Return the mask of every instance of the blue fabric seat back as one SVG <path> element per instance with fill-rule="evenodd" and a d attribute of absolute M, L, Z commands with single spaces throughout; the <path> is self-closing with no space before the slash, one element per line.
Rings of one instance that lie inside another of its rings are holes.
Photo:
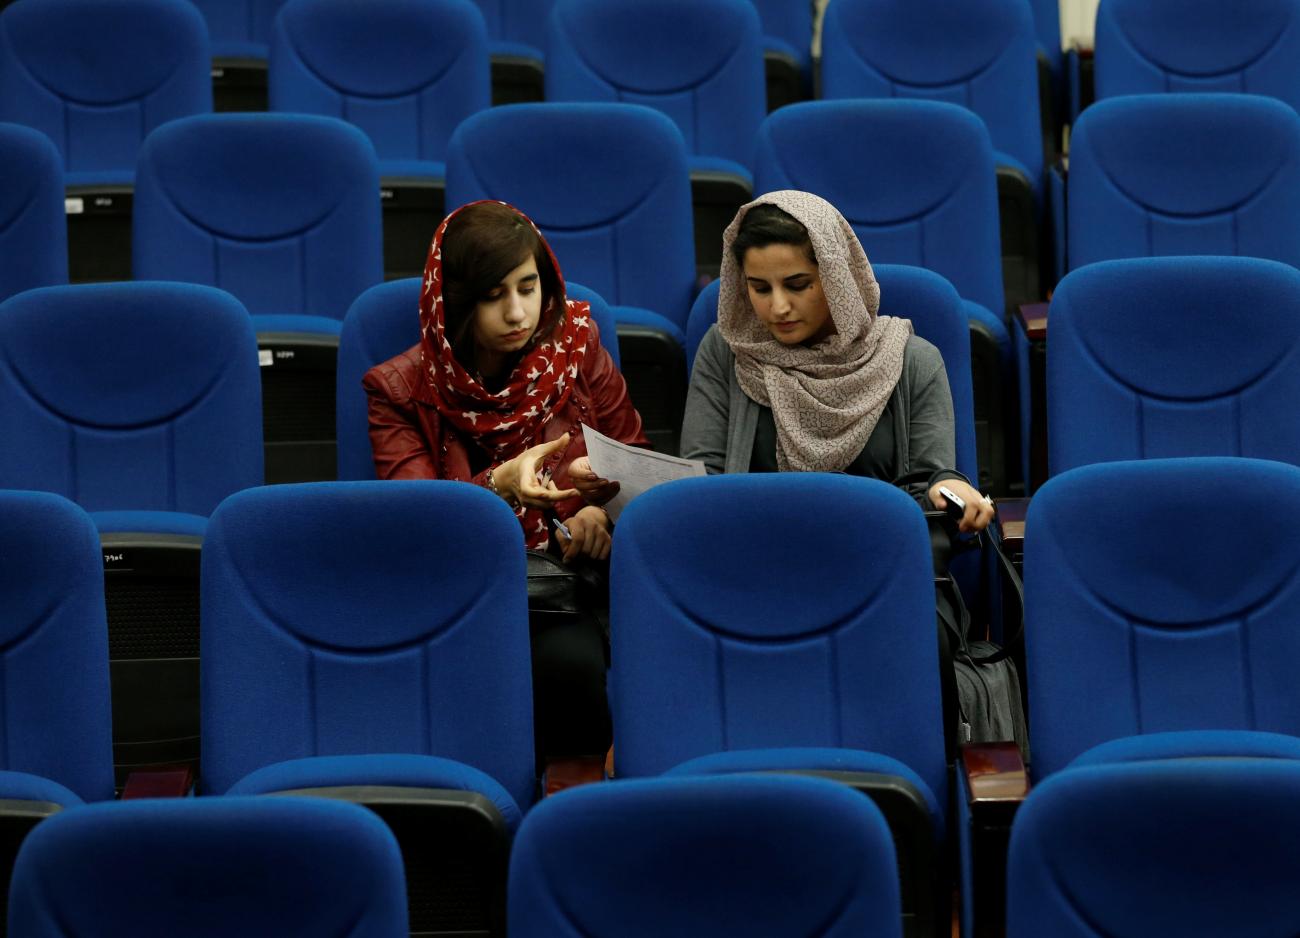
<path fill-rule="evenodd" d="M 906 264 L 930 269 L 946 278 L 965 300 L 974 301 L 1000 319 L 1004 309 L 996 183 L 992 148 L 984 124 L 972 112 L 948 103 L 913 100 L 845 100 L 806 102 L 783 107 L 767 117 L 760 131 L 755 170 L 755 192 L 791 189 L 811 191 L 830 201 L 852 225 L 872 263 Z"/>
<path fill-rule="evenodd" d="M 215 53 L 264 57 L 271 37 L 274 19 L 286 0 L 191 0 L 205 17 Z"/>
<path fill-rule="evenodd" d="M 723 158 L 750 167 L 754 136 L 766 112 L 761 23 L 751 0 L 557 0 L 548 23 L 545 79 L 547 100 L 620 102 L 650 106 L 673 119 L 692 154 Z"/>
<path fill-rule="evenodd" d="M 343 480 L 369 480 L 375 478 L 373 455 L 368 433 L 368 402 L 360 381 L 370 368 L 401 353 L 419 342 L 418 306 L 421 282 L 420 278 L 407 278 L 372 287 L 357 299 L 344 321 L 340 337 L 336 391 L 336 410 L 338 453 L 338 479 Z M 607 304 L 593 291 L 568 281 L 565 292 L 569 298 L 590 302 L 602 345 L 619 364 L 618 345 L 613 316 Z"/>
<path fill-rule="evenodd" d="M 227 499 L 211 517 L 202 559 L 201 645 L 204 789 L 219 794 L 256 768 L 300 757 L 381 753 L 437 755 L 465 763 L 497 779 L 521 806 L 532 802 L 534 778 L 530 660 L 523 543 L 519 522 L 503 501 L 480 487 L 452 481 L 374 481 L 282 485 L 250 490 Z"/>
<path fill-rule="evenodd" d="M 947 101 L 970 109 L 986 123 L 994 147 L 1013 158 L 1035 183 L 1042 174 L 1043 154 L 1037 79 L 1037 39 L 1032 11 L 1026 0 L 965 0 L 959 4 L 943 0 L 834 0 L 826 9 L 822 47 L 822 93 L 825 98 L 918 98 Z"/>
<path fill-rule="evenodd" d="M 1051 308 L 1052 339 L 1046 368 L 1049 459 L 1052 474 L 1095 462 L 1143 458 L 1213 455 L 1267 458 L 1300 465 L 1300 425 L 1284 417 L 1290 401 L 1300 400 L 1300 270 L 1271 261 L 1229 257 L 1132 258 L 1099 263 L 1069 273 L 1055 292 Z"/>
<path fill-rule="evenodd" d="M 1097 8 L 1094 42 L 1095 54 L 1095 91 L 1097 100 L 1118 95 L 1175 92 L 1239 92 L 1274 96 L 1294 106 L 1300 105 L 1300 4 L 1294 0 L 1240 0 L 1228 5 L 1211 0 L 1104 0 Z"/>
<path fill-rule="evenodd" d="M 0 124 L 0 173 L 6 181 L 0 189 L 0 301 L 27 289 L 66 283 L 68 276 L 67 243 L 67 225 L 64 206 L 64 178 L 60 156 L 53 143 L 42 133 L 16 124 Z"/>
<path fill-rule="evenodd" d="M 450 207 L 485 198 L 505 200 L 527 214 L 545 234 L 565 274 L 599 293 L 612 306 L 632 306 L 652 310 L 684 328 L 694 293 L 695 267 L 691 195 L 685 145 L 674 123 L 656 111 L 635 105 L 562 103 L 499 106 L 469 117 L 455 132 L 448 150 L 446 202 Z"/>
<path fill-rule="evenodd" d="M 202 17 L 188 0 L 42 0 L 9 7 L 0 16 L 0 120 L 22 123 L 45 133 L 59 147 L 67 173 L 133 172 L 140 143 L 154 128 L 180 117 L 212 110 L 208 37 Z"/>
<path fill-rule="evenodd" d="M 524 820 L 512 851 L 508 894 L 512 934 L 524 938 L 576 933 L 600 938 L 678 935 L 750 935 L 899 936 L 901 919 L 896 861 L 889 830 L 878 808 L 861 794 L 827 780 L 776 776 L 739 776 L 622 781 L 616 784 L 584 786 L 542 803 Z"/>
<path fill-rule="evenodd" d="M 385 0 L 381 3 L 358 4 L 350 0 L 290 0 L 275 21 L 268 77 L 270 110 L 318 114 L 344 119 L 367 132 L 381 158 L 443 161 L 449 136 L 462 119 L 490 104 L 490 83 L 486 28 L 480 11 L 470 0 Z"/>
<path fill-rule="evenodd" d="M 785 747 L 831 747 L 873 751 L 895 758 L 915 770 L 942 802 L 946 784 L 934 624 L 934 603 L 929 536 L 917 503 L 891 484 L 855 477 L 801 472 L 694 478 L 654 488 L 633 500 L 620 518 L 611 575 L 612 704 L 620 776 L 654 776 L 692 758 L 720 751 Z M 683 538 L 685 529 L 708 535 Z"/>
<path fill-rule="evenodd" d="M 1109 258 L 1197 254 L 1244 255 L 1269 258 L 1300 266 L 1300 228 L 1293 223 L 1300 214 L 1300 116 L 1280 101 L 1255 95 L 1129 95 L 1097 102 L 1082 113 L 1072 134 L 1069 179 L 1068 257 L 1071 269 Z"/>
<path fill-rule="evenodd" d="M 24 842 L 14 872 L 9 923 L 11 933 L 41 938 L 70 938 L 75 935 L 182 934 L 195 936 L 345 934 L 359 938 L 400 938 L 407 935 L 406 893 L 400 849 L 384 822 L 364 807 L 324 799 L 250 798 L 142 800 L 70 810 L 41 823 Z"/>
<path fill-rule="evenodd" d="M 1276 462 L 1224 456 L 1108 463 L 1082 467 L 1053 478 L 1033 497 L 1025 541 L 1026 637 L 1034 772 L 1041 778 L 1065 766 L 1079 753 L 1103 742 L 1139 734 L 1194 730 L 1253 730 L 1300 736 L 1300 694 L 1293 676 L 1300 640 L 1293 613 L 1300 591 L 1295 564 L 1295 532 L 1300 526 L 1300 508 L 1282 496 L 1300 482 L 1300 468 Z"/>
<path fill-rule="evenodd" d="M 133 223 L 133 268 L 136 278 L 177 280 L 218 286 L 238 296 L 251 314 L 304 314 L 341 320 L 353 300 L 366 288 L 382 280 L 379 181 L 374 149 L 362 132 L 339 120 L 307 115 L 261 114 L 219 114 L 178 120 L 152 134 L 142 148 L 136 186 Z"/>
<path fill-rule="evenodd" d="M 759 14 L 765 41 L 777 40 L 789 46 L 789 51 L 793 52 L 801 69 L 807 71 L 811 66 L 811 50 L 813 18 L 809 5 L 801 0 L 751 0 Z"/>
<path fill-rule="evenodd" d="M 1055 938 L 1089 938 L 1096 935 L 1176 935 L 1204 937 L 1229 934 L 1249 938 L 1300 932 L 1300 914 L 1293 900 L 1294 872 L 1300 862 L 1300 764 L 1286 759 L 1199 759 L 1077 769 L 1057 775 L 1033 790 L 1014 818 L 1008 863 L 1008 938 L 1051 935 Z"/>
<path fill-rule="evenodd" d="M 46 492 L 0 491 L 0 597 L 0 679 L 5 701 L 0 723 L 5 746 L 0 750 L 0 769 L 39 776 L 62 785 L 85 801 L 112 799 L 114 782 L 110 718 L 107 627 L 105 620 L 103 563 L 98 532 L 85 511 L 63 498 Z"/>
<path fill-rule="evenodd" d="M 1059 73 L 1062 67 L 1063 55 L 1059 0 L 1031 0 L 1030 4 L 1040 48 L 1045 52 L 1054 73 Z"/>
<path fill-rule="evenodd" d="M 226 495 L 263 482 L 260 380 L 255 336 L 247 312 L 234 297 L 213 288 L 171 283 L 126 282 L 53 287 L 18 294 L 0 306 L 0 439 L 0 486 L 52 491 L 73 499 L 88 510 L 154 510 L 208 515 Z"/>
<path fill-rule="evenodd" d="M 542 43 L 554 0 L 473 0 L 484 15 L 489 37 L 494 40 L 538 46 Z"/>

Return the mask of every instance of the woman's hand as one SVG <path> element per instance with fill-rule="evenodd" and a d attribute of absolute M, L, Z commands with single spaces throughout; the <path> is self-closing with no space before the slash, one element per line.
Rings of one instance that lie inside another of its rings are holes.
<path fill-rule="evenodd" d="M 946 507 L 947 501 L 940 492 L 940 487 L 946 487 L 966 504 L 965 512 L 959 523 L 959 530 L 968 533 L 982 531 L 990 524 L 996 514 L 992 501 L 981 494 L 967 482 L 957 479 L 947 479 L 934 485 L 929 489 L 928 496 L 932 504 L 941 510 Z"/>
<path fill-rule="evenodd" d="M 620 486 L 619 482 L 604 479 L 596 475 L 587 456 L 582 456 L 572 461 L 568 470 L 570 483 L 576 488 L 586 502 L 591 505 L 603 505 L 618 493 Z"/>
<path fill-rule="evenodd" d="M 566 433 L 560 437 L 547 443 L 537 445 L 494 468 L 493 479 L 497 492 L 505 499 L 533 508 L 548 508 L 559 502 L 580 495 L 577 489 L 560 490 L 548 476 L 544 481 L 538 475 L 537 466 L 549 456 L 563 452 L 569 444 L 570 435 Z"/>
<path fill-rule="evenodd" d="M 563 550 L 562 560 L 567 563 L 579 556 L 588 556 L 595 560 L 603 560 L 609 557 L 612 540 L 608 515 L 601 508 L 588 505 L 566 520 L 565 525 L 572 536 L 566 540 L 562 532 L 557 532 L 556 536 Z"/>

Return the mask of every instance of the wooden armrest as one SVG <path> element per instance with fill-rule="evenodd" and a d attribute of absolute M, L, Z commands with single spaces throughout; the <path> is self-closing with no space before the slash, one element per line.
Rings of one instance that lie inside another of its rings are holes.
<path fill-rule="evenodd" d="M 178 766 L 173 768 L 137 771 L 130 773 L 126 781 L 120 800 L 131 800 L 144 798 L 186 797 L 194 786 L 193 770 L 188 766 Z"/>
<path fill-rule="evenodd" d="M 973 809 L 986 805 L 1019 805 L 1028 794 L 1030 787 L 1027 771 L 1016 742 L 1001 742 L 965 744 L 961 749 L 962 767 L 967 783 L 968 803 Z"/>
<path fill-rule="evenodd" d="M 1031 498 L 1006 498 L 997 500 L 997 518 L 1005 551 L 1012 557 L 1023 554 L 1023 547 L 1026 515 Z"/>
<path fill-rule="evenodd" d="M 543 776 L 543 796 L 547 797 L 563 790 L 581 785 L 605 781 L 606 775 L 606 756 L 595 756 L 548 760 Z"/>
<path fill-rule="evenodd" d="M 1049 302 L 1036 302 L 1019 305 L 1016 309 L 1016 319 L 1028 339 L 1038 341 L 1044 340 L 1046 336 L 1049 305 Z"/>

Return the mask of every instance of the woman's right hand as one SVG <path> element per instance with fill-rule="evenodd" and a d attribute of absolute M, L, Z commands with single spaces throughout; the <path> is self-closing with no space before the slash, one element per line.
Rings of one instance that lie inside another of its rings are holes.
<path fill-rule="evenodd" d="M 566 433 L 560 437 L 547 443 L 536 445 L 496 467 L 493 472 L 493 480 L 499 494 L 505 499 L 528 507 L 546 509 L 558 502 L 580 495 L 577 489 L 561 490 L 548 478 L 544 481 L 538 477 L 537 466 L 550 456 L 563 452 L 569 445 L 570 435 Z"/>

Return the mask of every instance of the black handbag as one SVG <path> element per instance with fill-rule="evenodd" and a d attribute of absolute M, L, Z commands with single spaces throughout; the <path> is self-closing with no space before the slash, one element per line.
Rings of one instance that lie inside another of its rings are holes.
<path fill-rule="evenodd" d="M 526 551 L 527 592 L 530 628 L 534 630 L 581 620 L 594 622 L 608 638 L 608 576 L 601 564 L 589 563 L 567 565 L 555 554 L 549 551 L 531 549 Z"/>

